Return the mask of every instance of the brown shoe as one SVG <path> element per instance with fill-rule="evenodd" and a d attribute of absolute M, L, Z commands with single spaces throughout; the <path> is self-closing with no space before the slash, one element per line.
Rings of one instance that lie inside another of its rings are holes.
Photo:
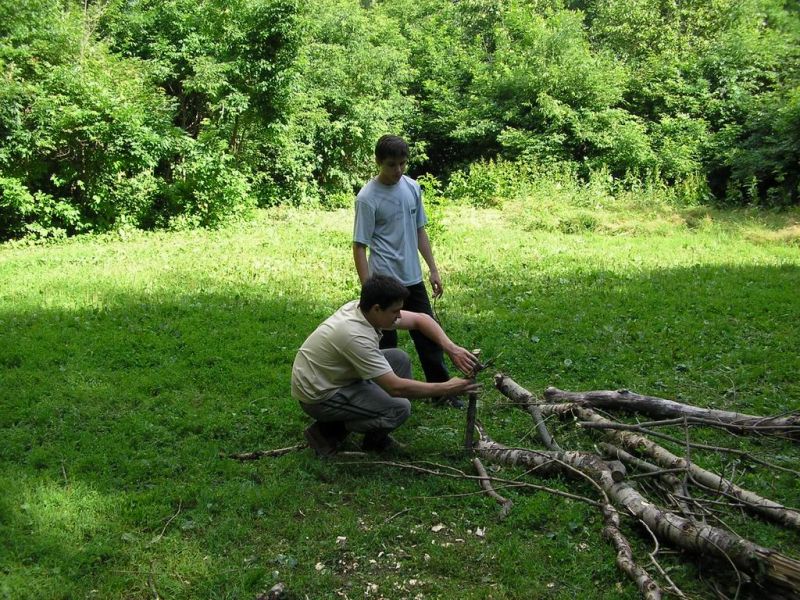
<path fill-rule="evenodd" d="M 326 436 L 323 432 L 319 422 L 315 422 L 304 430 L 304 436 L 307 441 L 309 446 L 316 454 L 319 458 L 334 456 L 337 451 L 337 442 L 335 438 Z"/>
<path fill-rule="evenodd" d="M 362 450 L 366 452 L 375 452 L 380 454 L 399 451 L 400 453 L 406 449 L 405 444 L 400 443 L 392 436 L 384 432 L 368 432 L 364 437 L 362 444 Z"/>

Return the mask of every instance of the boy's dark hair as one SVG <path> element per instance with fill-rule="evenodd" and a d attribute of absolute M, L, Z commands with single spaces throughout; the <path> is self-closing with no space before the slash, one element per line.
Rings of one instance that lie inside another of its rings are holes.
<path fill-rule="evenodd" d="M 408 145 L 404 139 L 398 136 L 392 135 L 383 135 L 376 144 L 375 151 L 376 161 L 381 162 L 388 158 L 394 158 L 407 159 L 409 155 L 409 149 Z"/>
<path fill-rule="evenodd" d="M 398 280 L 391 276 L 375 274 L 369 277 L 362 286 L 359 303 L 359 308 L 366 311 L 376 304 L 383 310 L 384 310 L 399 301 L 403 301 L 408 297 L 410 293 L 406 287 Z"/>

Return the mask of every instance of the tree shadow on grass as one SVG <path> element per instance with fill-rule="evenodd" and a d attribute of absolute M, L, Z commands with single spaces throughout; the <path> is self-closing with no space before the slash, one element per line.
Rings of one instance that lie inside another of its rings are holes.
<path fill-rule="evenodd" d="M 335 307 L 316 306 L 311 299 L 259 298 L 245 294 L 195 294 L 171 301 L 131 296 L 99 309 L 4 312 L 0 317 L 7 331 L 1 347 L 0 464 L 0 534 L 6 540 L 0 563 L 18 581 L 61 581 L 63 597 L 85 594 L 94 587 L 147 586 L 147 561 L 175 559 L 172 568 L 212 586 L 237 585 L 251 591 L 266 568 L 231 584 L 223 568 L 203 563 L 203 554 L 248 553 L 261 541 L 314 534 L 309 528 L 287 533 L 280 519 L 270 523 L 269 514 L 289 515 L 298 501 L 314 508 L 327 487 L 336 488 L 335 476 L 320 483 L 316 467 L 297 470 L 299 462 L 275 461 L 257 468 L 221 459 L 218 453 L 295 444 L 307 419 L 289 396 L 289 376 L 296 348 Z M 497 366 L 534 392 L 550 384 L 569 389 L 629 388 L 640 392 L 758 414 L 796 408 L 800 392 L 796 375 L 800 344 L 792 324 L 800 321 L 800 267 L 699 267 L 641 272 L 633 276 L 598 270 L 554 278 L 531 272 L 510 274 L 490 265 L 482 265 L 480 279 L 468 272 L 452 274 L 450 295 L 439 311 L 447 332 L 457 344 L 483 347 L 484 357 L 498 357 Z M 460 416 L 424 407 L 425 427 L 460 427 Z M 180 581 L 168 573 L 157 582 L 163 592 L 182 589 Z M 169 552 L 153 540 L 164 527 L 180 533 L 169 537 Z M 71 545 L 63 531 L 74 531 L 77 538 Z M 423 423 L 414 415 L 407 429 Z"/>
<path fill-rule="evenodd" d="M 548 385 L 577 389 L 635 389 L 643 393 L 687 398 L 700 405 L 746 411 L 794 409 L 800 396 L 800 383 L 796 378 L 800 345 L 794 324 L 800 321 L 800 266 L 719 267 L 697 266 L 687 268 L 645 271 L 633 276 L 599 270 L 578 276 L 548 277 L 531 272 L 510 277 L 499 269 L 483 266 L 479 285 L 470 274 L 456 274 L 461 290 L 459 300 L 440 313 L 452 336 L 482 347 L 486 357 L 499 356 L 499 367 L 540 393 Z"/>
<path fill-rule="evenodd" d="M 0 348 L 0 537 L 7 541 L 0 552 L 0 565 L 9 573 L 10 597 L 76 597 L 115 578 L 111 571 L 132 570 L 138 575 L 121 579 L 141 585 L 149 575 L 136 558 L 150 554 L 147 545 L 176 511 L 181 513 L 173 525 L 188 541 L 174 549 L 203 564 L 203 554 L 225 545 L 225 532 L 205 550 L 199 549 L 206 529 L 226 504 L 266 506 L 279 487 L 254 492 L 259 476 L 234 461 L 219 458 L 224 453 L 299 443 L 306 418 L 290 395 L 290 371 L 296 349 L 329 310 L 302 300 L 238 295 L 189 294 L 168 302 L 145 297 L 117 297 L 102 309 L 21 311 L 0 314 L 5 331 Z"/>

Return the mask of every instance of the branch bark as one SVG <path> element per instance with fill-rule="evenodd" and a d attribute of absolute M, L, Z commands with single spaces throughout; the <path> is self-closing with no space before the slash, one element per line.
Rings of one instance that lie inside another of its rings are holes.
<path fill-rule="evenodd" d="M 507 517 L 513 505 L 513 501 L 505 498 L 497 493 L 492 486 L 490 478 L 482 463 L 478 457 L 474 457 L 472 462 L 480 478 L 479 482 L 481 487 L 485 491 L 487 495 L 494 499 L 501 505 L 501 509 L 498 518 L 501 521 Z"/>
<path fill-rule="evenodd" d="M 715 489 L 721 490 L 744 503 L 748 509 L 782 525 L 800 530 L 800 511 L 782 505 L 736 485 L 732 482 L 685 459 L 677 456 L 642 435 L 630 432 L 605 429 L 603 433 L 619 445 L 633 452 L 643 452 L 663 468 L 671 469 L 676 468 L 687 469 L 690 475 L 705 486 Z M 575 416 L 584 421 L 612 428 L 616 424 L 601 416 L 591 409 L 576 403 L 564 404 L 547 404 L 540 407 L 543 415 L 551 414 Z M 534 397 L 508 377 L 499 374 L 495 379 L 496 388 L 516 403 L 526 403 Z M 574 394 L 549 387 L 546 394 L 550 399 L 585 396 L 585 394 Z"/>
<path fill-rule="evenodd" d="M 800 593 L 800 561 L 794 559 L 718 528 L 692 520 L 658 508 L 625 482 L 617 482 L 612 479 L 610 470 L 599 457 L 580 452 L 561 452 L 559 461 L 551 460 L 548 466 L 566 476 L 572 476 L 570 470 L 564 468 L 561 461 L 591 477 L 611 500 L 645 523 L 659 538 L 691 552 L 713 556 L 723 560 L 730 560 L 732 564 L 755 577 Z M 539 465 L 551 453 L 508 448 L 496 442 L 482 439 L 475 445 L 476 453 L 488 460 L 504 464 L 530 467 Z M 649 590 L 640 588 L 641 594 L 646 595 Z"/>
<path fill-rule="evenodd" d="M 745 504 L 747 509 L 782 525 L 800 530 L 800 511 L 780 504 L 741 487 L 722 477 L 670 452 L 642 435 L 633 432 L 603 429 L 603 433 L 617 444 L 632 452 L 644 453 L 660 466 L 669 469 L 678 468 L 687 470 L 692 478 L 709 488 L 722 491 Z M 612 423 L 592 410 L 571 404 L 558 404 L 541 406 L 544 414 L 574 415 L 583 421 L 599 423 Z"/>
<path fill-rule="evenodd" d="M 661 398 L 636 394 L 627 390 L 607 391 L 571 392 L 549 387 L 544 394 L 548 403 L 571 403 L 587 407 L 609 409 L 617 409 L 644 414 L 654 418 L 692 417 L 698 422 L 722 427 L 736 433 L 747 434 L 780 435 L 800 441 L 800 415 L 793 415 L 782 417 L 763 417 L 722 410 L 701 408 Z"/>

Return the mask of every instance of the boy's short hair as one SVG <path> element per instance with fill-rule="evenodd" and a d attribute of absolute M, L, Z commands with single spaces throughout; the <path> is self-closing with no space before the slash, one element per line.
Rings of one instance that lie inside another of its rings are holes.
<path fill-rule="evenodd" d="M 406 287 L 398 280 L 391 276 L 376 274 L 369 277 L 362 286 L 359 303 L 359 308 L 366 311 L 370 310 L 376 303 L 382 311 L 399 301 L 403 301 L 408 297 L 410 293 Z"/>
<path fill-rule="evenodd" d="M 375 151 L 376 161 L 381 162 L 388 158 L 394 158 L 407 159 L 409 155 L 409 147 L 406 141 L 401 137 L 393 135 L 382 135 L 376 144 Z"/>

